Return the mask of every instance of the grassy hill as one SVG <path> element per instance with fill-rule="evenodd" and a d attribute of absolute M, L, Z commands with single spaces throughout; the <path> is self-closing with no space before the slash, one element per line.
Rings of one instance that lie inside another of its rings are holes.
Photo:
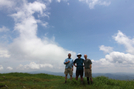
<path fill-rule="evenodd" d="M 90 85 L 87 85 L 86 78 L 84 78 L 84 82 L 85 83 L 81 84 L 79 79 L 77 82 L 74 78 L 71 82 L 68 78 L 68 80 L 66 84 L 64 84 L 64 77 L 60 76 L 57 76 L 45 74 L 36 74 L 20 73 L 8 73 L 6 74 L 0 74 L 0 89 L 8 89 L 6 88 L 11 89 L 134 89 L 134 80 L 128 81 L 108 79 L 107 77 L 101 76 L 93 78 L 94 84 Z"/>

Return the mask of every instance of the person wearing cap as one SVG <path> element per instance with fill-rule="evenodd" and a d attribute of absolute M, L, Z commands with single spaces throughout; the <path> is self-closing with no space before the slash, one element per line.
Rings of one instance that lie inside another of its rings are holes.
<path fill-rule="evenodd" d="M 71 57 L 71 52 L 70 54 L 69 52 L 68 57 L 69 58 L 65 59 L 64 64 L 66 65 L 65 68 L 64 75 L 65 73 L 65 84 L 67 82 L 67 78 L 68 72 L 70 76 L 70 80 L 72 80 L 73 70 L 73 59 Z"/>
<path fill-rule="evenodd" d="M 91 60 L 87 58 L 87 55 L 85 53 L 84 58 L 85 58 L 84 63 L 85 73 L 85 77 L 87 77 L 87 81 L 90 86 L 89 79 L 90 77 L 91 85 L 93 83 L 92 80 L 93 82 L 92 77 L 92 70 L 91 69 L 92 65 L 91 67 L 92 63 Z"/>
<path fill-rule="evenodd" d="M 76 68 L 76 79 L 77 81 L 80 74 L 81 79 L 81 83 L 83 83 L 83 65 L 84 59 L 80 57 L 82 56 L 79 52 L 77 55 L 78 58 L 75 59 L 73 65 L 74 63 L 74 65 Z M 75 65 L 76 64 L 78 65 Z"/>

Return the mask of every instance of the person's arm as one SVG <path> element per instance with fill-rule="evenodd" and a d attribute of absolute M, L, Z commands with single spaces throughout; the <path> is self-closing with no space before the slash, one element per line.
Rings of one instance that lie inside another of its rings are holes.
<path fill-rule="evenodd" d="M 67 59 L 65 59 L 64 64 L 66 64 L 70 62 L 71 61 L 67 61 Z"/>
<path fill-rule="evenodd" d="M 84 72 L 85 70 L 85 65 L 84 67 Z"/>
<path fill-rule="evenodd" d="M 73 70 L 73 65 L 72 67 L 72 72 Z"/>
<path fill-rule="evenodd" d="M 85 60 L 83 58 L 83 62 L 84 72 L 85 70 L 85 63 L 84 62 Z"/>
<path fill-rule="evenodd" d="M 83 61 L 83 67 L 85 67 L 84 62 L 84 58 Z"/>
<path fill-rule="evenodd" d="M 76 68 L 78 66 L 74 64 L 76 63 L 73 63 Z"/>
<path fill-rule="evenodd" d="M 90 64 L 90 71 L 92 67 L 92 64 Z"/>
<path fill-rule="evenodd" d="M 64 62 L 64 64 L 67 64 L 71 61 L 66 61 L 68 62 Z"/>
<path fill-rule="evenodd" d="M 72 61 L 72 72 L 73 70 L 73 59 Z"/>
<path fill-rule="evenodd" d="M 90 71 L 92 68 L 92 61 L 90 59 L 91 62 L 90 67 Z"/>
<path fill-rule="evenodd" d="M 74 66 L 77 67 L 75 64 L 76 62 L 76 58 L 75 61 L 73 63 Z"/>

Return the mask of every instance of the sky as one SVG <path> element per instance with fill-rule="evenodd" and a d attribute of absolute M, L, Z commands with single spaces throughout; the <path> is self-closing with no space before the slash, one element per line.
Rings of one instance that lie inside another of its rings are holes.
<path fill-rule="evenodd" d="M 134 7 L 134 0 L 0 0 L 0 73 L 11 72 L 20 72 L 41 71 L 64 72 L 65 66 L 63 63 L 67 56 L 70 52 L 74 61 L 77 57 L 76 54 L 81 53 L 82 55 L 82 59 L 85 53 L 92 62 L 92 73 L 114 73 L 121 72 L 134 73 L 134 56 L 134 11 L 133 13 Z"/>

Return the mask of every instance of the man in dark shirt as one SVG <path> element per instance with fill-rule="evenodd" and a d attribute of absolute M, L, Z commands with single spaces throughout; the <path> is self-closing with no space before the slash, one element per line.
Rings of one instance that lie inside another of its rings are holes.
<path fill-rule="evenodd" d="M 79 74 L 81 78 L 81 82 L 83 82 L 83 65 L 84 59 L 81 58 L 82 55 L 79 53 L 78 53 L 77 57 L 79 57 L 74 60 L 74 65 L 76 68 L 76 80 L 78 80 Z M 75 65 L 76 62 L 77 65 Z"/>
<path fill-rule="evenodd" d="M 84 56 L 85 60 L 84 61 L 85 73 L 85 77 L 87 77 L 87 81 L 89 85 L 90 84 L 89 81 L 89 77 L 92 85 L 92 72 L 91 67 L 92 63 L 90 59 L 87 59 L 87 55 L 85 54 Z"/>

